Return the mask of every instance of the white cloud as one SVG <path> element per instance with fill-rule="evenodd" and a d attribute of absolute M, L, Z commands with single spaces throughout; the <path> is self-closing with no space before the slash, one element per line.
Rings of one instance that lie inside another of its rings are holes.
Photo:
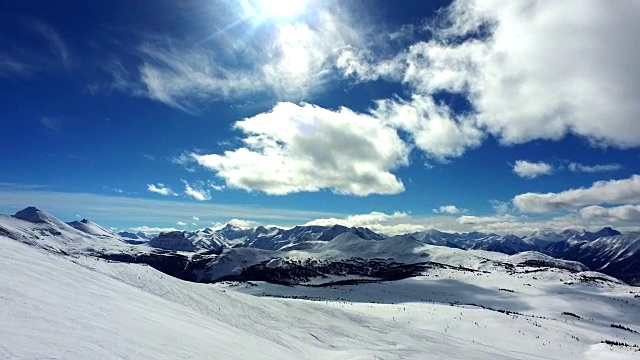
<path fill-rule="evenodd" d="M 524 160 L 517 160 L 513 166 L 513 172 L 519 176 L 525 178 L 532 179 L 542 175 L 549 175 L 553 172 L 553 168 L 550 164 L 543 162 L 531 162 Z"/>
<path fill-rule="evenodd" d="M 470 119 L 463 117 L 456 118 L 445 105 L 437 105 L 431 97 L 426 96 L 414 95 L 410 101 L 396 100 L 383 100 L 377 101 L 377 107 L 373 112 L 374 116 L 395 127 L 408 132 L 417 146 L 431 156 L 441 161 L 447 158 L 461 156 L 466 149 L 479 146 L 484 137 L 483 132 L 476 127 Z"/>
<path fill-rule="evenodd" d="M 364 81 L 382 78 L 393 81 L 399 78 L 417 94 L 430 95 L 444 91 L 462 95 L 470 102 L 475 127 L 497 137 L 502 144 L 518 144 L 537 139 L 559 139 L 570 133 L 586 138 L 595 144 L 625 148 L 640 145 L 640 129 L 637 125 L 637 115 L 640 111 L 640 74 L 636 71 L 640 64 L 640 48 L 637 44 L 637 19 L 640 15 L 640 6 L 634 1 L 612 2 L 592 0 L 506 2 L 495 0 L 457 0 L 430 29 L 434 36 L 431 40 L 418 42 L 389 59 L 371 59 L 366 50 L 353 50 L 338 63 L 343 72 Z"/>
<path fill-rule="evenodd" d="M 595 205 L 592 205 L 581 209 L 579 213 L 581 217 L 588 220 L 595 219 L 600 219 L 613 222 L 633 222 L 635 223 L 640 222 L 640 205 L 625 205 L 607 208 Z"/>
<path fill-rule="evenodd" d="M 193 216 L 192 215 L 191 220 L 195 221 L 199 221 L 201 219 L 197 216 Z"/>
<path fill-rule="evenodd" d="M 142 95 L 188 112 L 194 112 L 197 104 L 203 100 L 235 97 L 259 91 L 261 86 L 257 86 L 251 74 L 234 69 L 225 69 L 215 58 L 212 52 L 202 48 L 189 48 L 177 46 L 172 41 L 168 41 L 164 44 L 152 43 L 141 46 L 139 50 L 146 60 L 139 69 L 140 80 L 145 90 Z"/>
<path fill-rule="evenodd" d="M 345 108 L 334 111 L 307 104 L 278 103 L 271 111 L 237 122 L 234 127 L 245 133 L 244 147 L 230 151 L 226 151 L 222 154 L 192 155 L 200 165 L 215 172 L 230 187 L 276 195 L 305 191 L 312 192 L 327 188 L 336 193 L 363 196 L 375 193 L 382 194 L 394 194 L 404 191 L 404 184 L 389 171 L 408 163 L 408 149 L 395 130 L 371 116 L 357 113 Z"/>
<path fill-rule="evenodd" d="M 614 171 L 622 169 L 621 165 L 616 163 L 608 164 L 585 165 L 580 163 L 572 162 L 568 165 L 568 169 L 573 172 L 578 172 L 593 173 Z"/>
<path fill-rule="evenodd" d="M 187 226 L 188 224 L 182 221 L 178 221 L 176 224 L 180 226 Z"/>
<path fill-rule="evenodd" d="M 440 206 L 438 209 L 434 209 L 435 211 L 439 213 L 454 214 L 460 213 L 462 210 L 458 208 L 454 205 L 443 205 L 444 206 Z"/>
<path fill-rule="evenodd" d="M 375 211 L 367 214 L 350 215 L 344 218 L 334 218 L 316 219 L 306 223 L 305 225 L 340 225 L 352 227 L 365 227 L 394 219 L 404 219 L 409 217 L 409 214 L 402 212 L 395 212 L 391 214 L 387 214 Z"/>
<path fill-rule="evenodd" d="M 269 87 L 273 89 L 280 99 L 286 99 L 301 100 L 314 93 L 333 77 L 335 62 L 345 48 L 352 45 L 359 45 L 363 42 L 361 33 L 362 29 L 357 30 L 352 26 L 355 22 L 350 19 L 343 18 L 344 12 L 331 14 L 322 10 L 317 13 L 317 21 L 311 26 L 301 22 L 278 25 L 276 37 L 266 52 L 267 61 L 260 69 L 263 80 Z"/>
<path fill-rule="evenodd" d="M 212 222 L 213 228 L 217 230 L 222 228 L 228 224 L 237 227 L 245 229 L 252 228 L 254 228 L 260 225 L 260 222 L 242 219 L 232 219 L 228 221 L 223 223 L 223 222 Z"/>
<path fill-rule="evenodd" d="M 140 232 L 144 233 L 148 235 L 152 234 L 156 234 L 162 232 L 167 232 L 178 231 L 178 229 L 171 227 L 156 227 L 141 226 L 137 227 L 133 227 L 128 229 L 128 231 L 135 232 Z"/>
<path fill-rule="evenodd" d="M 465 215 L 461 216 L 457 219 L 460 224 L 484 224 L 491 223 L 512 222 L 516 221 L 520 219 L 513 215 L 509 214 L 498 214 L 494 215 L 486 216 L 481 216 Z"/>
<path fill-rule="evenodd" d="M 186 181 L 182 180 L 185 186 L 184 194 L 198 201 L 211 200 L 210 191 L 204 188 L 202 184 L 199 185 L 193 184 L 193 186 Z"/>
<path fill-rule="evenodd" d="M 510 234 L 521 236 L 529 235 L 535 231 L 545 230 L 562 231 L 569 228 L 576 229 L 582 229 L 584 228 L 595 229 L 591 227 L 585 227 L 584 224 L 570 217 L 560 217 L 540 220 L 532 219 L 525 216 L 518 217 L 510 214 L 494 214 L 496 215 L 478 216 L 462 216 L 458 218 L 458 222 L 465 225 L 472 231 L 476 231 L 485 233 Z"/>
<path fill-rule="evenodd" d="M 412 218 L 409 214 L 402 212 L 396 212 L 389 214 L 375 211 L 367 214 L 350 215 L 343 218 L 326 218 L 316 219 L 308 222 L 303 225 L 316 225 L 327 226 L 340 225 L 350 227 L 365 227 L 377 232 L 390 235 L 401 234 L 426 230 L 428 228 L 429 222 L 419 220 Z"/>
<path fill-rule="evenodd" d="M 110 88 L 150 98 L 187 112 L 197 112 L 200 106 L 207 101 L 236 99 L 258 94 L 269 94 L 280 100 L 302 100 L 322 89 L 329 80 L 335 78 L 335 61 L 349 45 L 360 45 L 363 41 L 363 28 L 355 28 L 355 23 L 346 12 L 329 12 L 319 7 L 309 17 L 306 23 L 301 21 L 268 24 L 269 29 L 253 39 L 248 39 L 245 33 L 226 32 L 224 37 L 215 37 L 196 45 L 179 41 L 175 39 L 153 36 L 136 48 L 142 62 L 133 76 L 119 68 L 106 69 L 113 75 L 114 84 Z"/>
<path fill-rule="evenodd" d="M 497 214 L 504 214 L 510 212 L 512 207 L 510 202 L 507 202 L 495 200 L 491 200 L 489 201 L 492 207 Z"/>
<path fill-rule="evenodd" d="M 147 184 L 147 189 L 150 193 L 151 192 L 166 196 L 176 196 L 177 194 L 171 190 L 171 188 L 167 186 L 162 183 L 157 183 L 157 185 L 155 184 Z"/>
<path fill-rule="evenodd" d="M 585 188 L 572 189 L 557 193 L 527 193 L 518 195 L 512 200 L 517 209 L 524 212 L 534 212 L 541 213 L 560 209 L 602 204 L 640 204 L 640 175 L 634 175 L 628 179 L 601 181 L 593 183 L 591 187 Z"/>
<path fill-rule="evenodd" d="M 129 229 L 130 231 L 137 232 L 142 232 L 146 234 L 153 234 L 162 232 L 166 232 L 179 231 L 178 229 L 170 227 L 155 227 L 142 226 L 138 227 L 134 227 Z"/>

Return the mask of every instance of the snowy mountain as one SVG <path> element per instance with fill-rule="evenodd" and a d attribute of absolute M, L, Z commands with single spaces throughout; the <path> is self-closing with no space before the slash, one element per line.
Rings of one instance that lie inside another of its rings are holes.
<path fill-rule="evenodd" d="M 365 281 L 365 276 L 358 277 L 359 283 L 351 283 L 352 276 L 330 275 L 325 285 L 285 286 L 262 282 L 229 282 L 210 284 L 187 282 L 166 275 L 142 264 L 107 261 L 81 254 L 68 257 L 0 234 L 0 358 L 13 359 L 55 358 L 72 359 L 103 358 L 168 359 L 444 359 L 638 359 L 637 346 L 640 342 L 640 291 L 603 274 L 526 264 L 531 261 L 555 261 L 535 253 L 509 256 L 502 254 L 476 250 L 467 251 L 396 238 L 401 242 L 393 254 L 399 259 L 408 250 L 420 250 L 413 256 L 442 264 L 425 266 L 419 275 L 391 282 Z M 374 247 L 374 252 L 389 251 L 393 239 L 377 240 L 357 238 L 352 234 L 341 234 L 342 238 L 326 242 L 316 241 L 317 249 L 352 252 Z M 49 229 L 53 221 L 35 223 L 11 217 L 1 217 L 0 222 L 5 235 L 9 223 L 12 231 Z M 275 269 L 299 266 L 294 260 L 269 261 L 262 267 Z M 370 273 L 389 259 L 354 260 L 350 264 L 366 263 Z M 232 248 L 220 256 L 242 252 L 269 253 L 273 251 L 250 248 Z M 66 238 L 75 234 L 92 237 L 72 228 L 74 232 L 57 235 Z M 33 241 L 52 241 L 48 232 Z M 328 262 L 318 260 L 314 268 L 321 268 Z M 380 272 L 395 269 L 381 266 Z"/>
<path fill-rule="evenodd" d="M 497 254 L 537 254 L 537 262 L 551 268 L 578 269 L 573 265 L 551 261 L 549 257 L 579 262 L 587 266 L 589 270 L 598 271 L 634 284 L 640 283 L 640 254 L 637 250 L 640 246 L 640 234 L 616 235 L 617 231 L 609 228 L 593 233 L 570 230 L 559 233 L 548 231 L 538 232 L 526 237 L 478 233 L 449 233 L 433 230 L 390 237 L 362 228 L 339 226 L 298 226 L 288 229 L 273 227 L 240 228 L 230 224 L 218 229 L 207 228 L 191 232 L 179 231 L 162 233 L 150 239 L 144 239 L 135 234 L 128 238 L 118 237 L 88 219 L 66 223 L 39 209 L 29 207 L 11 216 L 0 216 L 0 234 L 28 244 L 62 253 L 88 255 L 115 261 L 146 264 L 180 279 L 209 282 L 236 276 L 249 279 L 265 267 L 276 270 L 261 271 L 260 279 L 269 280 L 263 273 L 274 274 L 272 280 L 280 282 L 320 279 L 337 275 L 364 276 L 370 279 L 384 279 L 410 277 L 427 268 L 441 264 L 479 269 L 482 262 L 493 261 L 508 263 L 507 258 L 496 258 Z"/>
<path fill-rule="evenodd" d="M 79 221 L 68 222 L 67 224 L 76 229 L 88 234 L 100 237 L 114 237 L 115 235 L 110 232 L 94 222 L 87 219 L 83 219 Z"/>
<path fill-rule="evenodd" d="M 599 271 L 616 277 L 634 284 L 640 283 L 640 233 L 630 233 L 630 234 L 607 236 L 592 240 L 582 240 L 578 238 L 568 240 L 556 243 L 549 247 L 546 252 L 554 257 L 578 261 L 586 265 L 591 269 L 595 271 Z"/>
<path fill-rule="evenodd" d="M 33 207 L 28 207 L 11 216 L 0 215 L 0 235 L 41 248 L 68 254 L 108 252 L 122 252 L 132 248 L 119 238 L 110 234 L 96 224 L 90 223 L 71 223 L 81 228 L 79 229 L 61 221 L 46 212 Z"/>

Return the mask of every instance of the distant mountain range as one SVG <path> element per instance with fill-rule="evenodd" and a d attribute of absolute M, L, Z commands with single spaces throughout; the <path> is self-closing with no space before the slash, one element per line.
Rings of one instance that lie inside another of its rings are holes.
<path fill-rule="evenodd" d="M 190 281 L 217 281 L 221 279 L 251 279 L 269 273 L 272 279 L 284 282 L 293 277 L 297 279 L 338 274 L 357 274 L 365 276 L 390 278 L 408 276 L 426 266 L 445 263 L 452 264 L 451 259 L 491 257 L 488 252 L 510 255 L 507 259 L 525 259 L 531 264 L 577 270 L 580 266 L 615 277 L 631 284 L 640 285 L 640 233 L 622 234 L 608 226 L 596 232 L 566 230 L 561 232 L 541 231 L 524 237 L 476 232 L 462 233 L 450 233 L 432 230 L 389 236 L 362 227 L 328 226 L 298 226 L 288 229 L 273 227 L 240 228 L 229 224 L 219 229 L 207 228 L 191 232 L 187 231 L 164 232 L 152 237 L 143 233 L 121 232 L 113 234 L 94 222 L 85 219 L 66 223 L 35 207 L 28 207 L 11 216 L 0 215 L 0 235 L 63 254 L 82 254 L 118 261 L 145 263 L 171 275 Z M 464 260 L 455 260 L 459 266 L 464 266 Z M 501 261 L 489 259 L 497 264 Z"/>

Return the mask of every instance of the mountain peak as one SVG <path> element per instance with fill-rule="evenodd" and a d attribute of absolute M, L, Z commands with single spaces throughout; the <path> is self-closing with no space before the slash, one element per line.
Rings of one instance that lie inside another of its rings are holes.
<path fill-rule="evenodd" d="M 622 234 L 618 231 L 610 227 L 605 227 L 596 232 L 592 232 L 586 231 L 581 235 L 578 237 L 585 240 L 592 241 L 602 237 L 611 236 L 621 235 Z"/>
<path fill-rule="evenodd" d="M 33 206 L 30 206 L 26 208 L 15 213 L 13 216 L 15 218 L 33 223 L 60 223 L 60 221 L 51 215 Z"/>

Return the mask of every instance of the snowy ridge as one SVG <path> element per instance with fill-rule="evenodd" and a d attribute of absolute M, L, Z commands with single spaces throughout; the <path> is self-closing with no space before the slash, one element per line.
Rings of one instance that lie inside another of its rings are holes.
<path fill-rule="evenodd" d="M 528 251 L 529 252 L 524 252 L 513 255 L 508 258 L 509 262 L 514 265 L 519 266 L 550 267 L 561 269 L 565 269 L 574 272 L 580 272 L 589 271 L 589 268 L 580 262 L 558 259 L 552 257 L 538 252 Z"/>
<path fill-rule="evenodd" d="M 59 220 L 47 213 L 33 207 L 29 207 L 18 212 L 13 216 L 0 215 L 0 235 L 38 247 L 58 252 L 71 253 L 105 251 L 124 251 L 128 246 L 115 236 L 97 236 L 77 229 Z"/>
<path fill-rule="evenodd" d="M 114 234 L 113 234 L 94 222 L 87 219 L 83 219 L 79 221 L 75 221 L 67 223 L 67 224 L 76 229 L 88 234 L 100 237 L 114 237 Z"/>

